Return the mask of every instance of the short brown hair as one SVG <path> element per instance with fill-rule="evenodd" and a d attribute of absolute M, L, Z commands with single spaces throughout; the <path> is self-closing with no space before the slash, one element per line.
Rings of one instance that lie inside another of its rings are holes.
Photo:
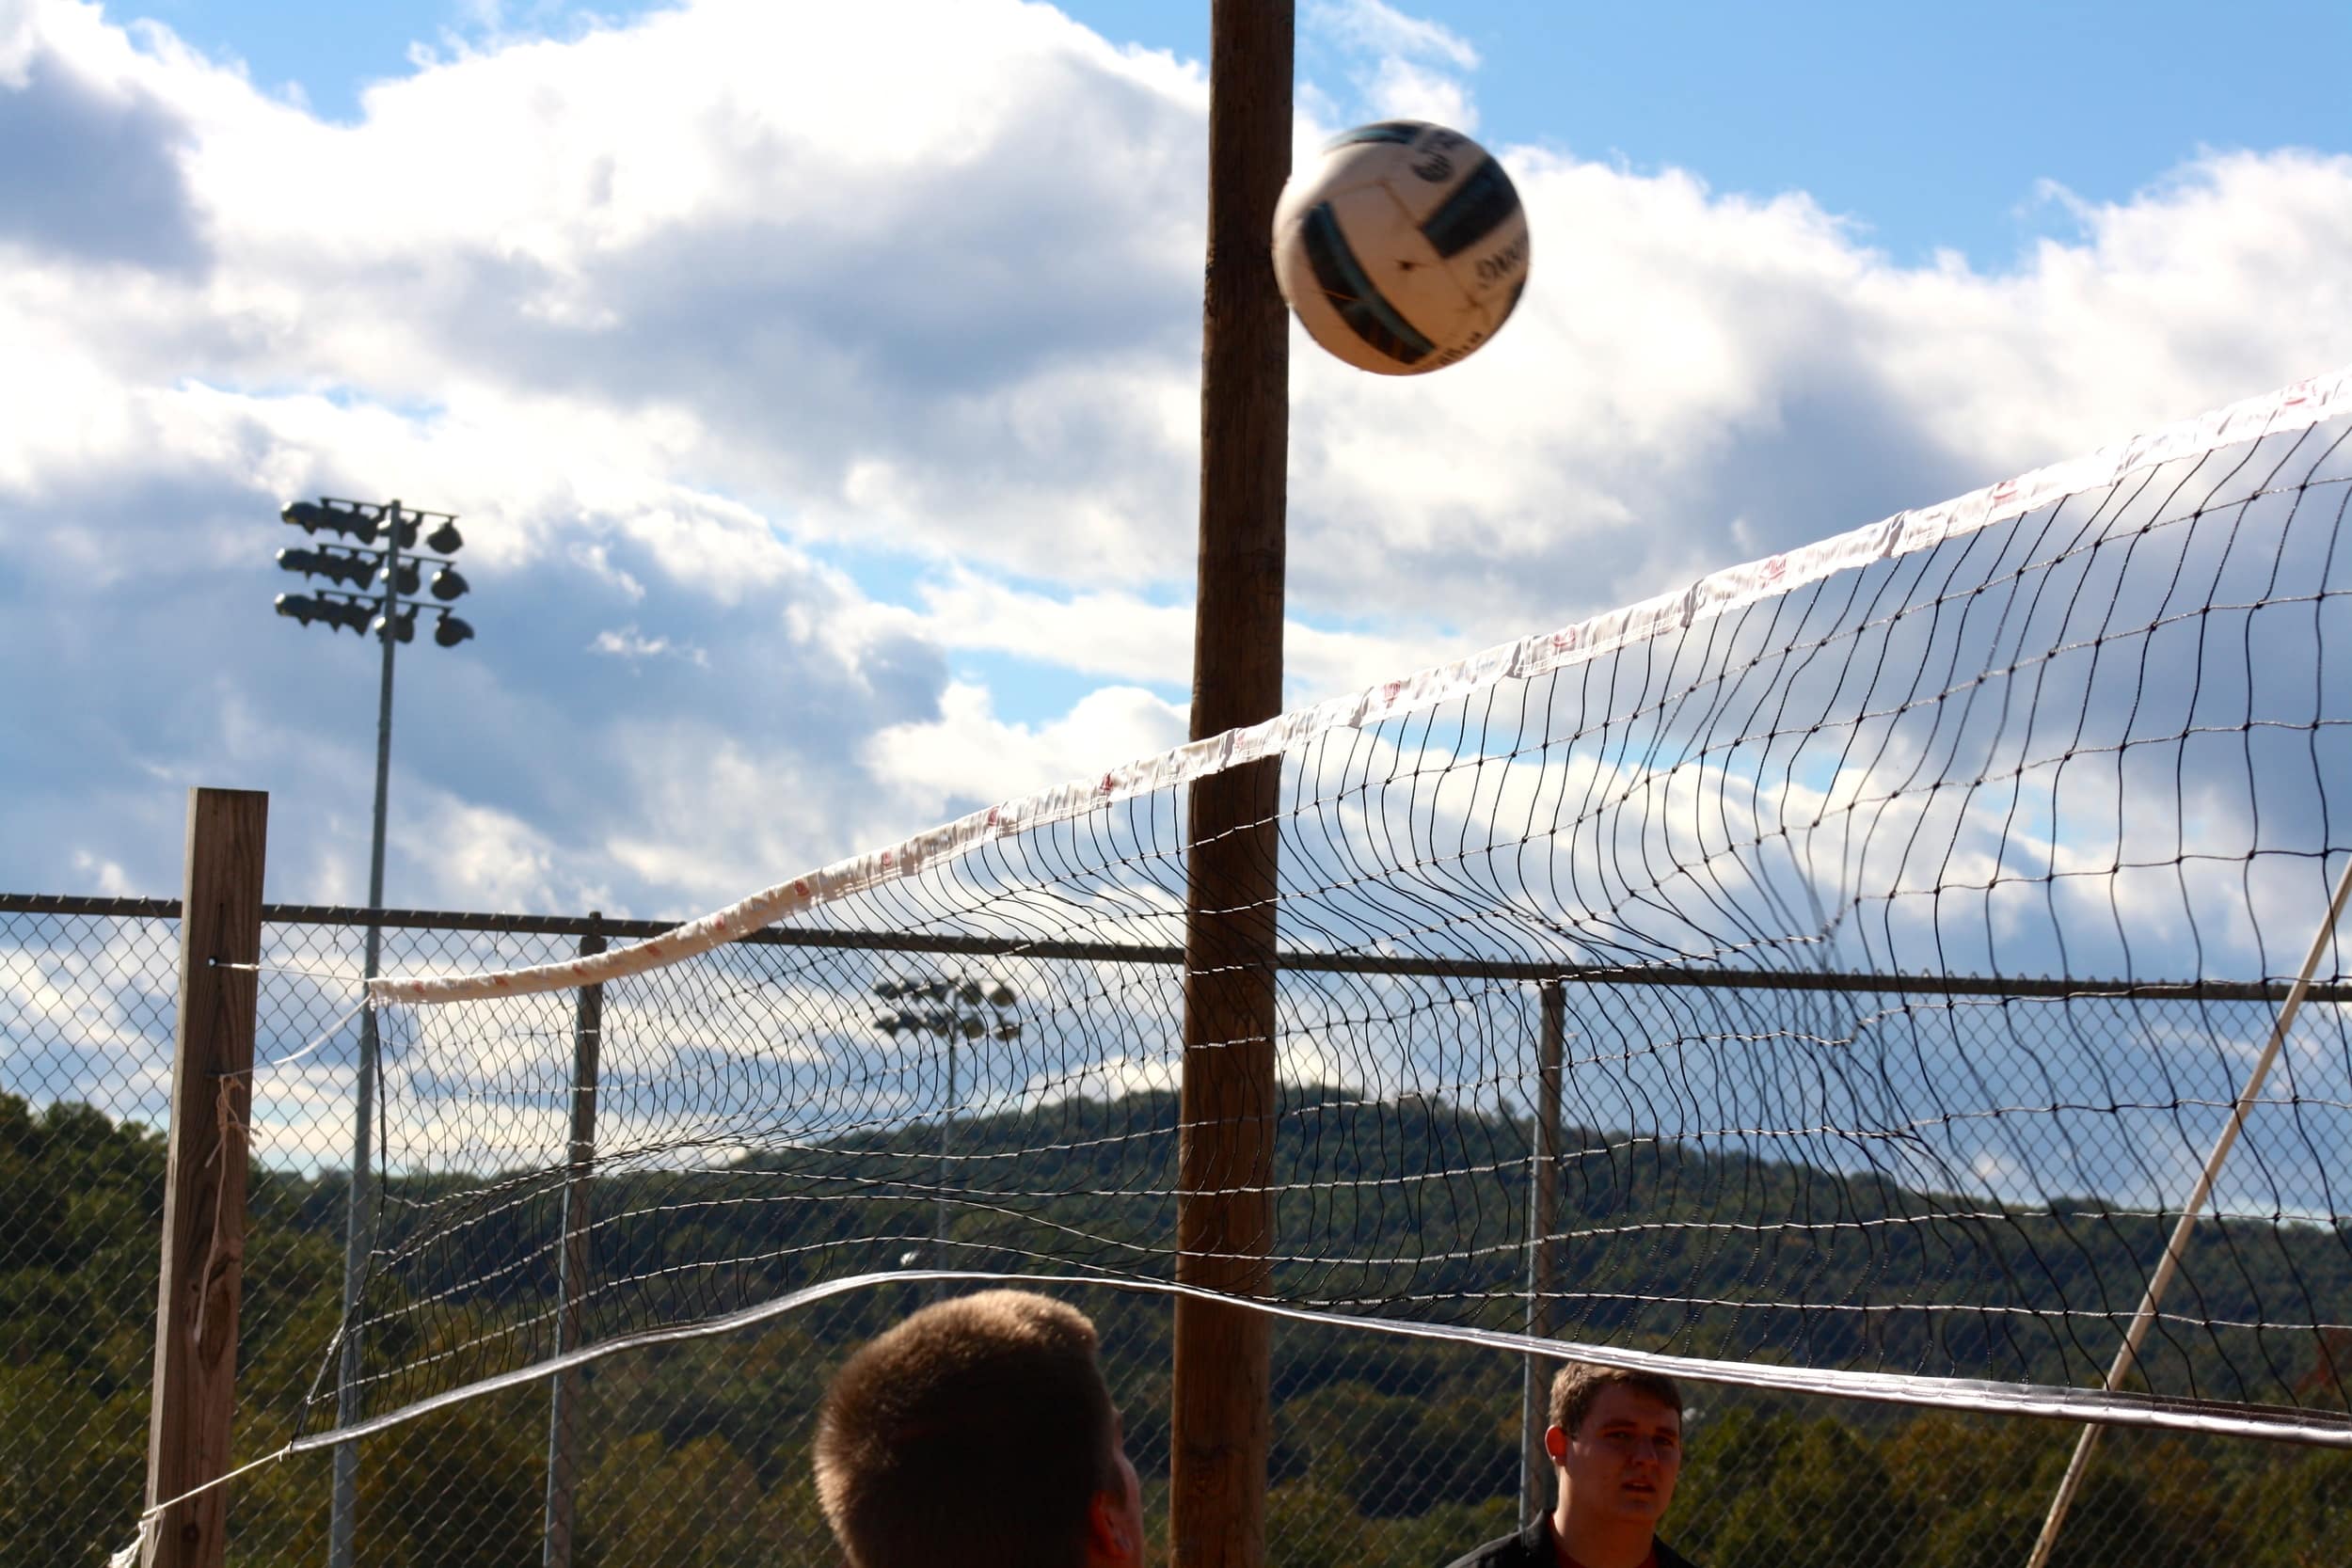
<path fill-rule="evenodd" d="M 952 1561 L 963 1568 L 1076 1568 L 1083 1563 L 1089 1506 L 1095 1494 L 1117 1488 L 1111 1401 L 1098 1364 L 1096 1330 L 1085 1314 L 1063 1303 L 1025 1291 L 994 1290 L 931 1304 L 866 1344 L 835 1374 L 822 1402 L 814 1443 L 818 1500 L 852 1568 L 923 1568 Z"/>
<path fill-rule="evenodd" d="M 1573 1435 L 1603 1390 L 1612 1386 L 1626 1386 L 1673 1408 L 1679 1418 L 1684 1406 L 1677 1386 L 1664 1374 L 1573 1360 L 1563 1363 L 1552 1381 L 1549 1403 L 1549 1422 Z"/>

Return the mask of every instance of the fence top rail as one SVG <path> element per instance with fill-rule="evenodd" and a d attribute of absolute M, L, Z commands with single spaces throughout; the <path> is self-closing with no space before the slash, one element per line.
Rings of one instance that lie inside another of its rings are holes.
<path fill-rule="evenodd" d="M 1337 953 L 1287 950 L 1274 956 L 1278 970 L 1500 982 L 1656 986 L 2034 999 L 2173 999 L 2191 1002 L 2281 1002 L 2293 987 L 2286 979 L 2245 981 L 1747 970 L 1670 965 L 1577 965 L 1555 958 L 1486 959 L 1418 954 Z M 1181 965 L 1181 945 L 1044 942 L 1022 939 L 768 926 L 734 940 L 742 944 L 918 954 Z M 272 904 L 262 909 L 264 924 L 341 926 L 648 940 L 674 930 L 681 922 L 615 919 L 598 914 L 551 915 Z M 178 899 L 0 893 L 0 912 L 89 918 L 178 919 Z M 2312 984 L 2309 1001 L 2352 1003 L 2352 979 Z"/>

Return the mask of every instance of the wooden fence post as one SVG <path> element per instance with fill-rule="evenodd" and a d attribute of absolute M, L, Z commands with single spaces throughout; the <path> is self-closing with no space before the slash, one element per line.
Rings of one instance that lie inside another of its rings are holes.
<path fill-rule="evenodd" d="M 185 848 L 174 1069 L 163 1225 L 147 1490 L 150 1509 L 227 1473 L 230 1461 L 258 983 L 267 807 L 266 793 L 198 788 L 190 792 Z M 144 1560 L 149 1568 L 217 1568 L 224 1561 L 227 1489 L 215 1488 L 167 1511 L 150 1537 Z"/>

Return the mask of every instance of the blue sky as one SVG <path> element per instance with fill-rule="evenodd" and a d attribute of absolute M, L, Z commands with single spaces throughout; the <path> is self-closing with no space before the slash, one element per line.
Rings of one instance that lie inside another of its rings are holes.
<path fill-rule="evenodd" d="M 278 506 L 301 495 L 393 496 L 463 515 L 475 642 L 401 656 L 388 896 L 408 906 L 687 914 L 971 810 L 1163 749 L 1185 734 L 1196 474 L 1206 6 L 932 0 L 852 8 L 700 0 L 665 8 L 0 0 L 0 662 L 44 674 L 0 696 L 0 886 L 70 893 L 167 893 L 179 873 L 181 791 L 195 782 L 271 789 L 274 897 L 356 903 L 363 892 L 373 732 L 372 649 L 271 617 Z M 1300 704 L 1598 611 L 2352 359 L 2352 123 L 2340 111 L 2352 24 L 2338 6 L 2249 4 L 2218 24 L 2190 7 L 1555 7 L 1320 0 L 1299 6 L 1299 145 L 1375 116 L 1454 118 L 1504 156 L 1532 216 L 1534 268 L 1510 331 L 1458 370 L 1399 383 L 1361 376 L 1294 340 L 1288 696 Z"/>

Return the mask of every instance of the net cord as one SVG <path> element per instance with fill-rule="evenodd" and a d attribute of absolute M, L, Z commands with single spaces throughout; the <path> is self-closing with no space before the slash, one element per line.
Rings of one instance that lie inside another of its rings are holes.
<path fill-rule="evenodd" d="M 2096 1422 L 2279 1440 L 2352 1450 L 2352 1419 L 2315 1418 L 2308 1412 L 2067 1387 L 1734 1362 L 1582 1343 L 1472 1326 L 1368 1318 L 1227 1294 L 1176 1282 L 1095 1276 L 954 1270 L 907 1270 L 852 1275 L 813 1285 L 722 1317 L 622 1336 L 423 1398 L 382 1415 L 296 1437 L 240 1467 L 143 1510 L 137 1528 L 144 1542 L 167 1511 L 268 1464 L 374 1435 L 472 1400 L 540 1383 L 609 1355 L 741 1331 L 806 1306 L 855 1290 L 927 1283 L 1101 1288 L 1225 1303 L 1292 1322 L 1471 1345 L 1518 1354 L 1588 1361 L 1697 1381 L 1774 1391 L 1830 1395 L 1886 1403 Z"/>
<path fill-rule="evenodd" d="M 2352 858 L 2347 858 L 2296 979 L 2183 1209 L 2104 1384 L 2108 1392 L 2118 1391 L 2137 1363 L 2138 1351 L 2176 1273 L 2197 1222 L 2302 1004 L 2319 962 L 2332 942 L 2352 887 Z M 2044 1568 L 2105 1427 L 2094 1420 L 2084 1427 L 2029 1558 L 2027 1568 Z"/>
<path fill-rule="evenodd" d="M 2352 365 L 1923 508 L 1907 511 L 1804 547 L 1708 574 L 1688 587 L 1297 710 L 1108 769 L 1100 776 L 990 807 L 891 846 L 786 880 L 649 940 L 593 956 L 492 974 L 381 976 L 366 983 L 373 1002 L 428 1005 L 578 988 L 637 974 L 704 952 L 781 920 L 890 882 L 998 840 L 1272 756 L 1333 729 L 1359 728 L 1498 685 L 1571 667 L 1876 562 L 1914 553 L 2157 467 L 2274 435 L 2292 434 L 2352 410 Z"/>

